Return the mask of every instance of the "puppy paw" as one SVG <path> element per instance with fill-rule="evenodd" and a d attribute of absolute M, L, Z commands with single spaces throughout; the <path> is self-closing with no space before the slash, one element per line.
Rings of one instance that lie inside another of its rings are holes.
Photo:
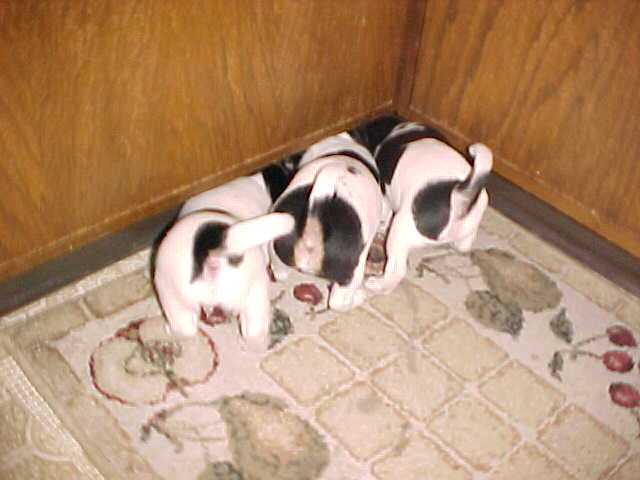
<path fill-rule="evenodd" d="M 354 308 L 359 306 L 363 304 L 366 301 L 368 294 L 365 288 L 360 288 L 354 293 L 353 298 L 352 308 Z"/>
<path fill-rule="evenodd" d="M 329 298 L 329 309 L 344 312 L 362 305 L 364 303 L 367 297 L 367 292 L 364 288 L 353 289 L 334 287 L 331 292 Z"/>
<path fill-rule="evenodd" d="M 472 247 L 475 237 L 475 235 L 472 235 L 456 241 L 453 244 L 456 250 L 462 253 L 466 253 L 470 251 Z"/>
<path fill-rule="evenodd" d="M 347 311 L 351 309 L 353 305 L 354 301 L 354 291 L 352 290 L 337 288 L 334 287 L 330 293 L 328 305 L 331 310 L 342 311 Z"/>
<path fill-rule="evenodd" d="M 365 288 L 369 291 L 375 294 L 383 294 L 390 293 L 401 282 L 394 279 L 389 279 L 383 276 L 373 276 L 365 279 Z"/>
<path fill-rule="evenodd" d="M 176 336 L 185 337 L 192 337 L 196 335 L 198 331 L 198 320 L 195 316 L 189 320 L 177 322 L 171 322 L 165 325 L 165 330 L 172 335 Z"/>

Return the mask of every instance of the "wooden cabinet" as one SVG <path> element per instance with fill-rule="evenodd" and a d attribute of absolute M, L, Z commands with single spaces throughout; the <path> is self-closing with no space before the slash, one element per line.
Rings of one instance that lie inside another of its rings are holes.
<path fill-rule="evenodd" d="M 640 2 L 633 0 L 490 0 L 428 0 L 410 101 L 402 113 L 406 116 L 439 125 L 461 145 L 483 140 L 495 150 L 497 172 L 635 255 L 640 256 L 640 77 Z"/>
<path fill-rule="evenodd" d="M 270 0 L 199 1 L 191 0 L 8 0 L 0 3 L 0 182 L 3 191 L 0 206 L 0 278 L 6 278 L 181 201 L 189 195 L 241 174 L 358 120 L 391 110 L 408 1 Z"/>
<path fill-rule="evenodd" d="M 211 1 L 199 0 L 4 0 L 0 6 L 0 280 L 8 278 L 152 214 L 174 206 L 188 196 L 239 175 L 366 118 L 392 111 L 442 127 L 460 145 L 483 140 L 495 150 L 497 172 L 640 257 L 640 89 L 640 2 L 596 0 L 258 0 Z"/>

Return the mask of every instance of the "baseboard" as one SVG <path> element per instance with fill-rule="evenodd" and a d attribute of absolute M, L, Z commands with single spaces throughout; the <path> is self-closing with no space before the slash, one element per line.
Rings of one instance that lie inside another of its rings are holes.
<path fill-rule="evenodd" d="M 55 291 L 113 263 L 140 251 L 152 245 L 154 241 L 165 227 L 177 215 L 177 207 L 136 223 L 120 232 L 109 234 L 68 254 L 40 265 L 27 272 L 0 283 L 0 316 Z"/>
<path fill-rule="evenodd" d="M 531 194 L 523 190 L 499 175 L 492 174 L 488 184 L 491 206 L 526 229 L 557 248 L 569 256 L 586 265 L 606 278 L 633 294 L 640 297 L 640 259 L 612 243 Z"/>

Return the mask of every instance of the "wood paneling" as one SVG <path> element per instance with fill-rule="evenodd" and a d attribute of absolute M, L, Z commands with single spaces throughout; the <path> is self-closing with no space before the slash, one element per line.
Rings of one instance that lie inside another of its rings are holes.
<path fill-rule="evenodd" d="M 423 30 L 426 0 L 413 0 L 408 5 L 406 26 L 403 33 L 402 54 L 399 59 L 396 76 L 396 86 L 394 98 L 394 108 L 396 112 L 401 111 L 406 111 L 411 101 L 411 97 L 415 76 Z"/>
<path fill-rule="evenodd" d="M 203 190 L 361 118 L 391 109 L 408 1 L 270 0 L 199 1 L 191 0 L 5 0 L 0 3 L 0 184 L 3 190 L 0 211 L 0 278 L 5 278 L 176 203 L 195 192 Z"/>
<path fill-rule="evenodd" d="M 640 3 L 636 0 L 533 0 L 529 1 L 499 0 L 428 0 L 419 58 L 410 108 L 400 113 L 439 125 L 461 142 L 484 141 L 496 151 L 496 171 L 636 255 L 640 256 L 640 79 Z"/>

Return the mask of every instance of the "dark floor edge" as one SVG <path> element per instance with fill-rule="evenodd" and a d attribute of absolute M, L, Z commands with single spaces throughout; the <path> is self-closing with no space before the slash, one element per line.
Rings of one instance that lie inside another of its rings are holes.
<path fill-rule="evenodd" d="M 163 230 L 173 219 L 177 213 L 177 208 L 148 218 L 136 223 L 120 232 L 111 234 L 84 246 L 69 254 L 43 264 L 28 272 L 0 283 L 0 315 L 3 315 L 32 302 L 80 279 L 144 249 L 150 247 Z"/>
<path fill-rule="evenodd" d="M 490 195 L 490 203 L 492 207 L 527 230 L 629 292 L 640 297 L 640 259 L 608 241 L 533 195 L 523 190 L 496 174 L 492 174 L 487 187 Z"/>

